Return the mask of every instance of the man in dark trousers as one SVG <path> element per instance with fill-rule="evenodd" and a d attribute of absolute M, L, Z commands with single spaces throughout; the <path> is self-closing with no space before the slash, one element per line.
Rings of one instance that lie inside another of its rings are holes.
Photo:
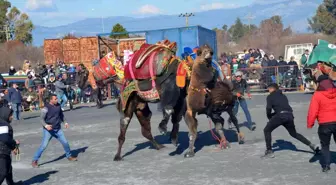
<path fill-rule="evenodd" d="M 13 180 L 12 166 L 11 163 L 12 163 L 11 158 L 11 151 L 13 151 L 15 155 L 15 149 L 16 147 L 19 143 L 19 141 L 13 139 L 13 130 L 10 124 L 13 118 L 13 111 L 1 102 L 0 105 L 0 184 L 4 183 L 5 178 L 8 185 L 12 185 L 16 184 Z"/>
<path fill-rule="evenodd" d="M 9 87 L 8 94 L 9 98 L 12 110 L 13 110 L 14 118 L 14 120 L 20 120 L 20 114 L 22 109 L 21 106 L 22 100 L 22 96 L 18 86 L 15 82 L 10 89 Z"/>
<path fill-rule="evenodd" d="M 272 149 L 272 138 L 271 134 L 273 130 L 280 126 L 284 126 L 291 136 L 295 138 L 308 146 L 316 153 L 320 151 L 318 147 L 310 142 L 310 141 L 300 134 L 296 132 L 294 121 L 293 111 L 290 105 L 286 96 L 282 92 L 279 88 L 277 84 L 271 84 L 267 87 L 270 93 L 267 98 L 266 113 L 269 121 L 264 129 L 265 140 L 266 144 L 266 150 L 265 155 L 261 158 L 275 158 Z M 272 109 L 275 111 L 272 113 Z"/>
<path fill-rule="evenodd" d="M 64 149 L 66 153 L 66 156 L 69 161 L 77 161 L 77 158 L 72 156 L 69 144 L 65 137 L 63 132 L 61 128 L 61 124 L 63 123 L 65 124 L 65 128 L 69 128 L 69 124 L 65 121 L 63 112 L 61 109 L 61 107 L 58 102 L 57 95 L 52 94 L 49 98 L 49 103 L 45 105 L 45 106 L 41 111 L 41 120 L 43 127 L 43 137 L 42 142 L 39 148 L 36 152 L 33 158 L 32 165 L 34 168 L 38 167 L 38 161 L 48 144 L 52 137 L 55 137 L 62 144 Z"/>

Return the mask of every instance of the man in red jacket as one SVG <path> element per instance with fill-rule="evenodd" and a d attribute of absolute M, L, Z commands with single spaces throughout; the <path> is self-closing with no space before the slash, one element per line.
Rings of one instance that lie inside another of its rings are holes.
<path fill-rule="evenodd" d="M 324 159 L 324 163 L 322 163 L 322 172 L 326 172 L 330 171 L 330 152 L 329 147 L 332 134 L 336 143 L 336 88 L 333 83 L 333 81 L 329 79 L 325 79 L 320 82 L 318 87 L 311 100 L 307 118 L 307 126 L 309 129 L 313 127 L 316 119 L 317 119 L 319 124 L 318 133 L 322 149 L 322 154 Z"/>

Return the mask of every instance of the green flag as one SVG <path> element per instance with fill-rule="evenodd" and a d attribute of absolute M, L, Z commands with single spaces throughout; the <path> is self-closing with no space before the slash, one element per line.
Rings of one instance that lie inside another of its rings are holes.
<path fill-rule="evenodd" d="M 306 62 L 306 66 L 310 66 L 315 64 L 319 61 L 327 63 L 330 63 L 336 66 L 336 45 L 330 43 L 324 40 L 319 40 L 317 45 L 310 55 L 307 64 Z"/>

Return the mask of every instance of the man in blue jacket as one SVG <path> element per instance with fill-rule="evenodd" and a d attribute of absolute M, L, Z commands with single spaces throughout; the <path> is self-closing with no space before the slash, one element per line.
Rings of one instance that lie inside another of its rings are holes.
<path fill-rule="evenodd" d="M 15 82 L 9 90 L 8 89 L 9 102 L 13 111 L 13 116 L 14 120 L 20 120 L 20 114 L 22 110 L 21 105 L 22 101 L 22 97 L 21 93 L 18 88 L 19 88 L 17 84 Z"/>
<path fill-rule="evenodd" d="M 32 165 L 34 168 L 38 167 L 38 161 L 44 151 L 48 145 L 53 136 L 54 137 L 62 144 L 64 149 L 66 153 L 66 156 L 69 161 L 77 161 L 77 158 L 72 156 L 69 144 L 65 137 L 63 132 L 61 128 L 61 124 L 64 123 L 66 129 L 70 125 L 65 121 L 63 112 L 61 109 L 61 107 L 58 102 L 57 95 L 52 94 L 49 98 L 49 103 L 45 105 L 45 106 L 41 111 L 41 120 L 43 127 L 43 137 L 42 142 L 39 148 L 36 152 L 33 158 Z"/>
<path fill-rule="evenodd" d="M 15 148 L 19 143 L 19 141 L 13 139 L 13 130 L 10 124 L 11 121 L 13 117 L 13 111 L 1 102 L 0 105 L 0 184 L 2 184 L 6 179 L 7 184 L 10 185 L 14 185 L 12 169 L 11 152 L 12 151 L 16 154 Z"/>

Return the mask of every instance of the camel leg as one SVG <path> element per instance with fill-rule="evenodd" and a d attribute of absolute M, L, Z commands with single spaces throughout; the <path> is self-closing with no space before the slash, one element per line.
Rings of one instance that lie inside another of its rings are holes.
<path fill-rule="evenodd" d="M 230 118 L 230 119 L 235 126 L 237 130 L 238 143 L 240 144 L 244 144 L 245 140 L 244 142 L 244 134 L 241 132 L 239 127 L 237 118 L 233 112 L 233 108 L 229 108 L 227 112 L 229 114 Z"/>
<path fill-rule="evenodd" d="M 196 113 L 191 110 L 187 110 L 186 114 L 185 115 L 185 122 L 187 123 L 189 130 L 189 148 L 187 152 L 185 153 L 184 157 L 189 158 L 193 157 L 195 156 L 194 147 L 195 142 L 197 137 L 197 124 Z"/>
<path fill-rule="evenodd" d="M 221 149 L 226 149 L 230 147 L 229 143 L 226 138 L 224 134 L 223 126 L 224 124 L 224 120 L 221 116 L 220 114 L 222 113 L 212 113 L 211 118 L 212 122 L 215 123 L 215 128 L 217 133 L 220 137 L 220 145 Z"/>
<path fill-rule="evenodd" d="M 118 107 L 117 108 L 120 112 L 120 133 L 118 139 L 118 148 L 117 153 L 114 158 L 114 161 L 120 161 L 122 160 L 121 155 L 121 151 L 123 143 L 124 145 L 125 140 L 126 132 L 133 115 L 133 113 L 137 104 L 136 100 L 134 98 L 129 100 L 130 101 L 124 113 L 122 110 L 120 99 L 119 100 L 117 104 Z"/>
<path fill-rule="evenodd" d="M 167 125 L 170 119 L 171 115 L 167 114 L 167 111 L 163 110 L 162 112 L 163 114 L 163 118 L 158 127 L 159 131 L 162 135 L 166 135 L 167 133 Z"/>
<path fill-rule="evenodd" d="M 152 115 L 152 113 L 149 108 L 148 103 L 144 102 L 142 102 L 138 104 L 136 112 L 136 115 L 141 125 L 141 129 L 142 135 L 150 141 L 157 150 L 159 150 L 163 148 L 164 146 L 158 143 L 157 142 L 152 135 L 151 130 L 150 120 Z"/>
<path fill-rule="evenodd" d="M 174 108 L 174 112 L 172 116 L 172 121 L 173 127 L 170 135 L 170 139 L 173 145 L 177 146 L 178 144 L 178 140 L 179 126 L 180 126 L 179 124 L 186 112 L 186 103 L 184 99 L 185 98 L 180 98 L 180 101 L 178 101 Z"/>

